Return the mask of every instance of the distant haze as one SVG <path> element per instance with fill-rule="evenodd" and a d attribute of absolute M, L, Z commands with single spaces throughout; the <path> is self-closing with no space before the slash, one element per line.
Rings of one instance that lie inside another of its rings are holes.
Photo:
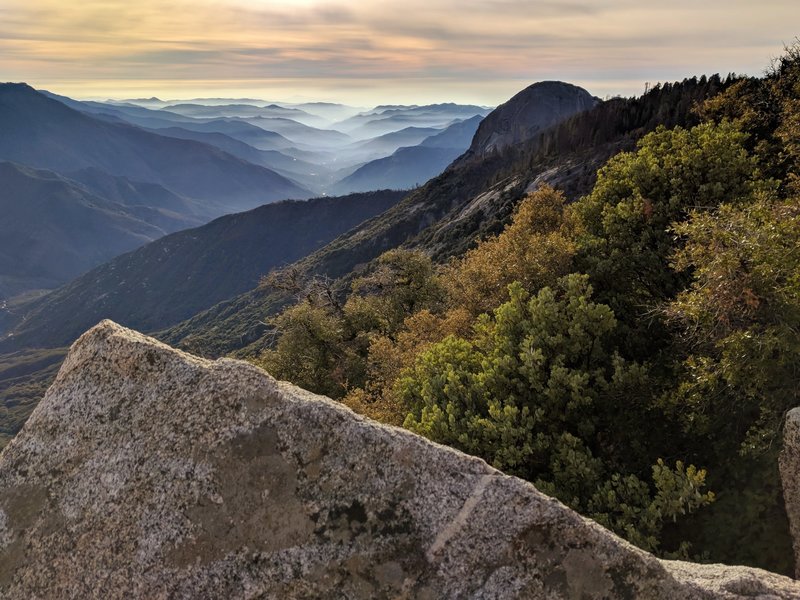
<path fill-rule="evenodd" d="M 556 79 L 577 83 L 597 96 L 641 94 L 645 83 L 679 79 L 687 75 L 729 71 L 757 74 L 799 33 L 800 5 L 796 0 L 724 0 L 653 2 L 634 0 L 366 0 L 343 2 L 304 0 L 92 0 L 69 2 L 62 0 L 3 0 L 0 11 L 0 80 L 21 81 L 74 97 L 119 98 L 154 95 L 174 99 L 202 96 L 245 96 L 287 101 L 328 100 L 363 106 L 385 103 L 420 103 L 448 101 L 496 105 L 533 81 Z"/>

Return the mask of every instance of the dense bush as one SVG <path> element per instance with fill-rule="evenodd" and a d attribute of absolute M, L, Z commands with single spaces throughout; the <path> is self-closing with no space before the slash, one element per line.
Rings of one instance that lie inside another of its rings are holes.
<path fill-rule="evenodd" d="M 613 346 L 616 321 L 609 307 L 593 302 L 586 276 L 574 274 L 560 280 L 555 290 L 545 286 L 531 299 L 518 283 L 510 286 L 510 300 L 480 320 L 470 341 L 450 336 L 424 352 L 399 382 L 401 398 L 412 408 L 404 426 L 430 438 L 484 458 L 497 468 L 533 481 L 538 488 L 604 524 L 645 549 L 657 551 L 663 524 L 714 500 L 712 494 L 701 491 L 706 473 L 677 463 L 673 470 L 660 459 L 652 467 L 652 481 L 643 480 L 633 473 L 641 472 L 641 431 L 628 431 L 628 424 L 640 426 L 648 417 L 637 404 L 638 390 L 647 388 L 648 370 L 642 365 L 624 361 Z"/>

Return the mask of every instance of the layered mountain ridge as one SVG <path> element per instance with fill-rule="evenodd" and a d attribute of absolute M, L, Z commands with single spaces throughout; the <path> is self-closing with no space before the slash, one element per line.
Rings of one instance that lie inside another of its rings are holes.
<path fill-rule="evenodd" d="M 358 141 L 330 127 L 338 116 L 353 116 L 359 109 L 325 104 L 287 106 L 244 99 L 240 102 L 183 103 L 146 100 L 141 103 L 80 101 L 20 84 L 1 84 L 0 89 L 0 160 L 21 166 L 30 181 L 39 180 L 36 200 L 22 194 L 20 175 L 7 168 L 0 173 L 0 183 L 7 193 L 3 200 L 9 208 L 6 226 L 12 226 L 0 250 L 7 271 L 0 272 L 0 300 L 16 302 L 56 287 L 115 256 L 178 230 L 198 226 L 224 214 L 234 213 L 270 202 L 319 196 L 365 161 L 391 154 L 405 142 L 415 144 L 444 132 L 442 124 L 459 115 L 482 109 L 443 104 L 432 111 L 425 107 L 394 108 L 391 115 L 433 112 L 433 126 L 394 131 L 380 138 Z M 378 172 L 374 185 L 336 185 L 336 192 L 409 187 L 421 179 L 419 172 L 393 181 L 386 172 Z M 77 206 L 94 217 L 83 236 L 74 228 Z M 44 199 L 44 171 L 49 179 L 61 178 L 63 189 L 57 193 L 50 182 L 51 198 Z M 49 230 L 52 248 L 37 247 L 36 235 Z M 428 167 L 424 179 L 445 167 L 450 156 Z M 43 225 L 33 222 L 45 199 L 53 210 L 43 212 Z M 372 110 L 364 122 L 382 118 L 382 111 Z M 105 235 L 97 226 L 105 221 Z"/>
<path fill-rule="evenodd" d="M 45 170 L 37 170 L 14 163 L 0 161 L 0 210 L 3 216 L 0 220 L 0 299 L 12 297 L 27 291 L 57 287 L 96 265 L 174 231 L 198 223 L 165 207 L 143 206 L 135 204 L 137 196 L 143 191 L 127 180 L 103 181 L 113 185 L 117 198 L 106 200 L 111 194 L 100 196 L 90 191 L 97 186 L 87 186 Z M 86 179 L 91 179 L 91 174 L 85 173 Z"/>
<path fill-rule="evenodd" d="M 714 77 L 707 80 L 692 79 L 655 89 L 643 97 L 606 101 L 587 111 L 577 113 L 525 142 L 483 155 L 466 152 L 441 174 L 410 194 L 394 207 L 298 262 L 296 268 L 307 274 L 346 279 L 387 250 L 397 247 L 420 249 L 440 260 L 459 255 L 475 245 L 476 240 L 501 231 L 520 200 L 530 190 L 544 184 L 550 184 L 565 192 L 569 199 L 576 199 L 591 190 L 599 167 L 610 157 L 623 150 L 632 149 L 639 138 L 660 126 L 692 125 L 699 120 L 693 110 L 696 104 L 717 93 L 727 84 Z M 203 355 L 216 356 L 237 352 L 247 355 L 261 351 L 267 339 L 258 336 L 267 330 L 258 323 L 286 303 L 279 291 L 261 287 L 232 298 L 158 335 L 168 343 Z"/>
<path fill-rule="evenodd" d="M 440 173 L 468 148 L 483 117 L 477 116 L 454 123 L 442 131 L 433 133 L 425 137 L 417 145 L 400 147 L 387 157 L 376 159 L 360 167 L 337 183 L 332 189 L 336 192 L 342 192 L 346 190 L 364 191 L 383 186 L 395 189 L 410 189 L 423 184 Z M 419 130 L 421 128 L 406 128 L 403 132 L 413 129 Z M 389 134 L 376 139 L 386 138 Z"/>
<path fill-rule="evenodd" d="M 207 144 L 161 136 L 127 124 L 97 120 L 43 95 L 24 84 L 3 84 L 0 88 L 0 127 L 5 134 L 0 139 L 0 158 L 61 173 L 96 167 L 112 175 L 161 184 L 176 193 L 208 202 L 209 217 L 246 209 L 274 200 L 290 198 L 308 198 L 310 193 L 288 179 L 262 167 L 245 162 Z"/>

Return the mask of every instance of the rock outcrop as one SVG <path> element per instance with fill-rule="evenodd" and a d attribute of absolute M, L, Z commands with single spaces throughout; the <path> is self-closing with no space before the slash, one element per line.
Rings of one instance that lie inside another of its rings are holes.
<path fill-rule="evenodd" d="M 787 413 L 784 428 L 784 443 L 779 462 L 786 512 L 789 520 L 794 549 L 796 577 L 800 578 L 800 407 L 793 409 Z"/>
<path fill-rule="evenodd" d="M 481 123 L 473 139 L 468 153 L 473 156 L 481 156 L 534 138 L 537 134 L 577 113 L 591 109 L 599 101 L 583 88 L 556 80 L 536 83 L 521 91 L 489 114 Z"/>
<path fill-rule="evenodd" d="M 431 443 L 407 432 L 370 422 L 333 402 L 275 380 L 253 366 L 233 360 L 205 361 L 105 321 L 76 342 L 51 388 L 21 432 L 0 455 L 0 598 L 374 598 L 677 599 L 800 598 L 800 583 L 755 569 L 659 561 L 537 491 L 531 484 L 496 471 L 482 461 Z"/>

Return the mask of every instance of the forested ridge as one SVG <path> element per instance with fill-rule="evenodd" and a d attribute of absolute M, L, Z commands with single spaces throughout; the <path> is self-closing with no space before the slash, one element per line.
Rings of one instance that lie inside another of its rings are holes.
<path fill-rule="evenodd" d="M 271 319 L 276 344 L 255 360 L 275 376 L 338 399 L 359 412 L 482 457 L 496 467 L 534 482 L 539 488 L 646 549 L 666 556 L 748 564 L 787 573 L 792 570 L 790 542 L 777 466 L 783 415 L 799 403 L 800 355 L 800 47 L 794 45 L 760 78 L 728 78 L 712 98 L 693 104 L 692 118 L 676 123 L 667 115 L 652 115 L 663 124 L 640 139 L 633 150 L 616 154 L 599 170 L 590 192 L 570 203 L 563 193 L 545 185 L 524 198 L 503 230 L 444 263 L 419 249 L 391 249 L 353 280 L 345 298 L 330 280 L 290 270 L 271 274 L 264 286 L 295 296 L 296 302 Z M 564 136 L 582 136 L 585 113 L 540 141 L 537 152 L 557 152 Z"/>
<path fill-rule="evenodd" d="M 439 263 L 473 248 L 477 240 L 500 233 L 509 222 L 527 187 L 540 180 L 552 183 L 572 201 L 592 190 L 598 168 L 615 153 L 634 148 L 637 140 L 657 127 L 663 118 L 670 124 L 689 127 L 701 122 L 693 107 L 718 94 L 738 80 L 737 76 L 689 78 L 679 82 L 655 86 L 641 97 L 617 98 L 599 104 L 592 109 L 558 124 L 526 142 L 483 155 L 469 151 L 443 173 L 412 192 L 394 207 L 379 216 L 367 221 L 294 264 L 291 269 L 305 276 L 334 277 L 337 290 L 349 287 L 351 279 L 374 262 L 381 253 L 396 247 L 422 250 Z M 233 352 L 240 356 L 248 356 L 264 348 L 272 338 L 264 335 L 265 317 L 272 315 L 293 299 L 292 293 L 280 287 L 261 286 L 223 303 L 159 334 L 160 339 L 194 353 L 206 356 L 218 356 Z"/>

